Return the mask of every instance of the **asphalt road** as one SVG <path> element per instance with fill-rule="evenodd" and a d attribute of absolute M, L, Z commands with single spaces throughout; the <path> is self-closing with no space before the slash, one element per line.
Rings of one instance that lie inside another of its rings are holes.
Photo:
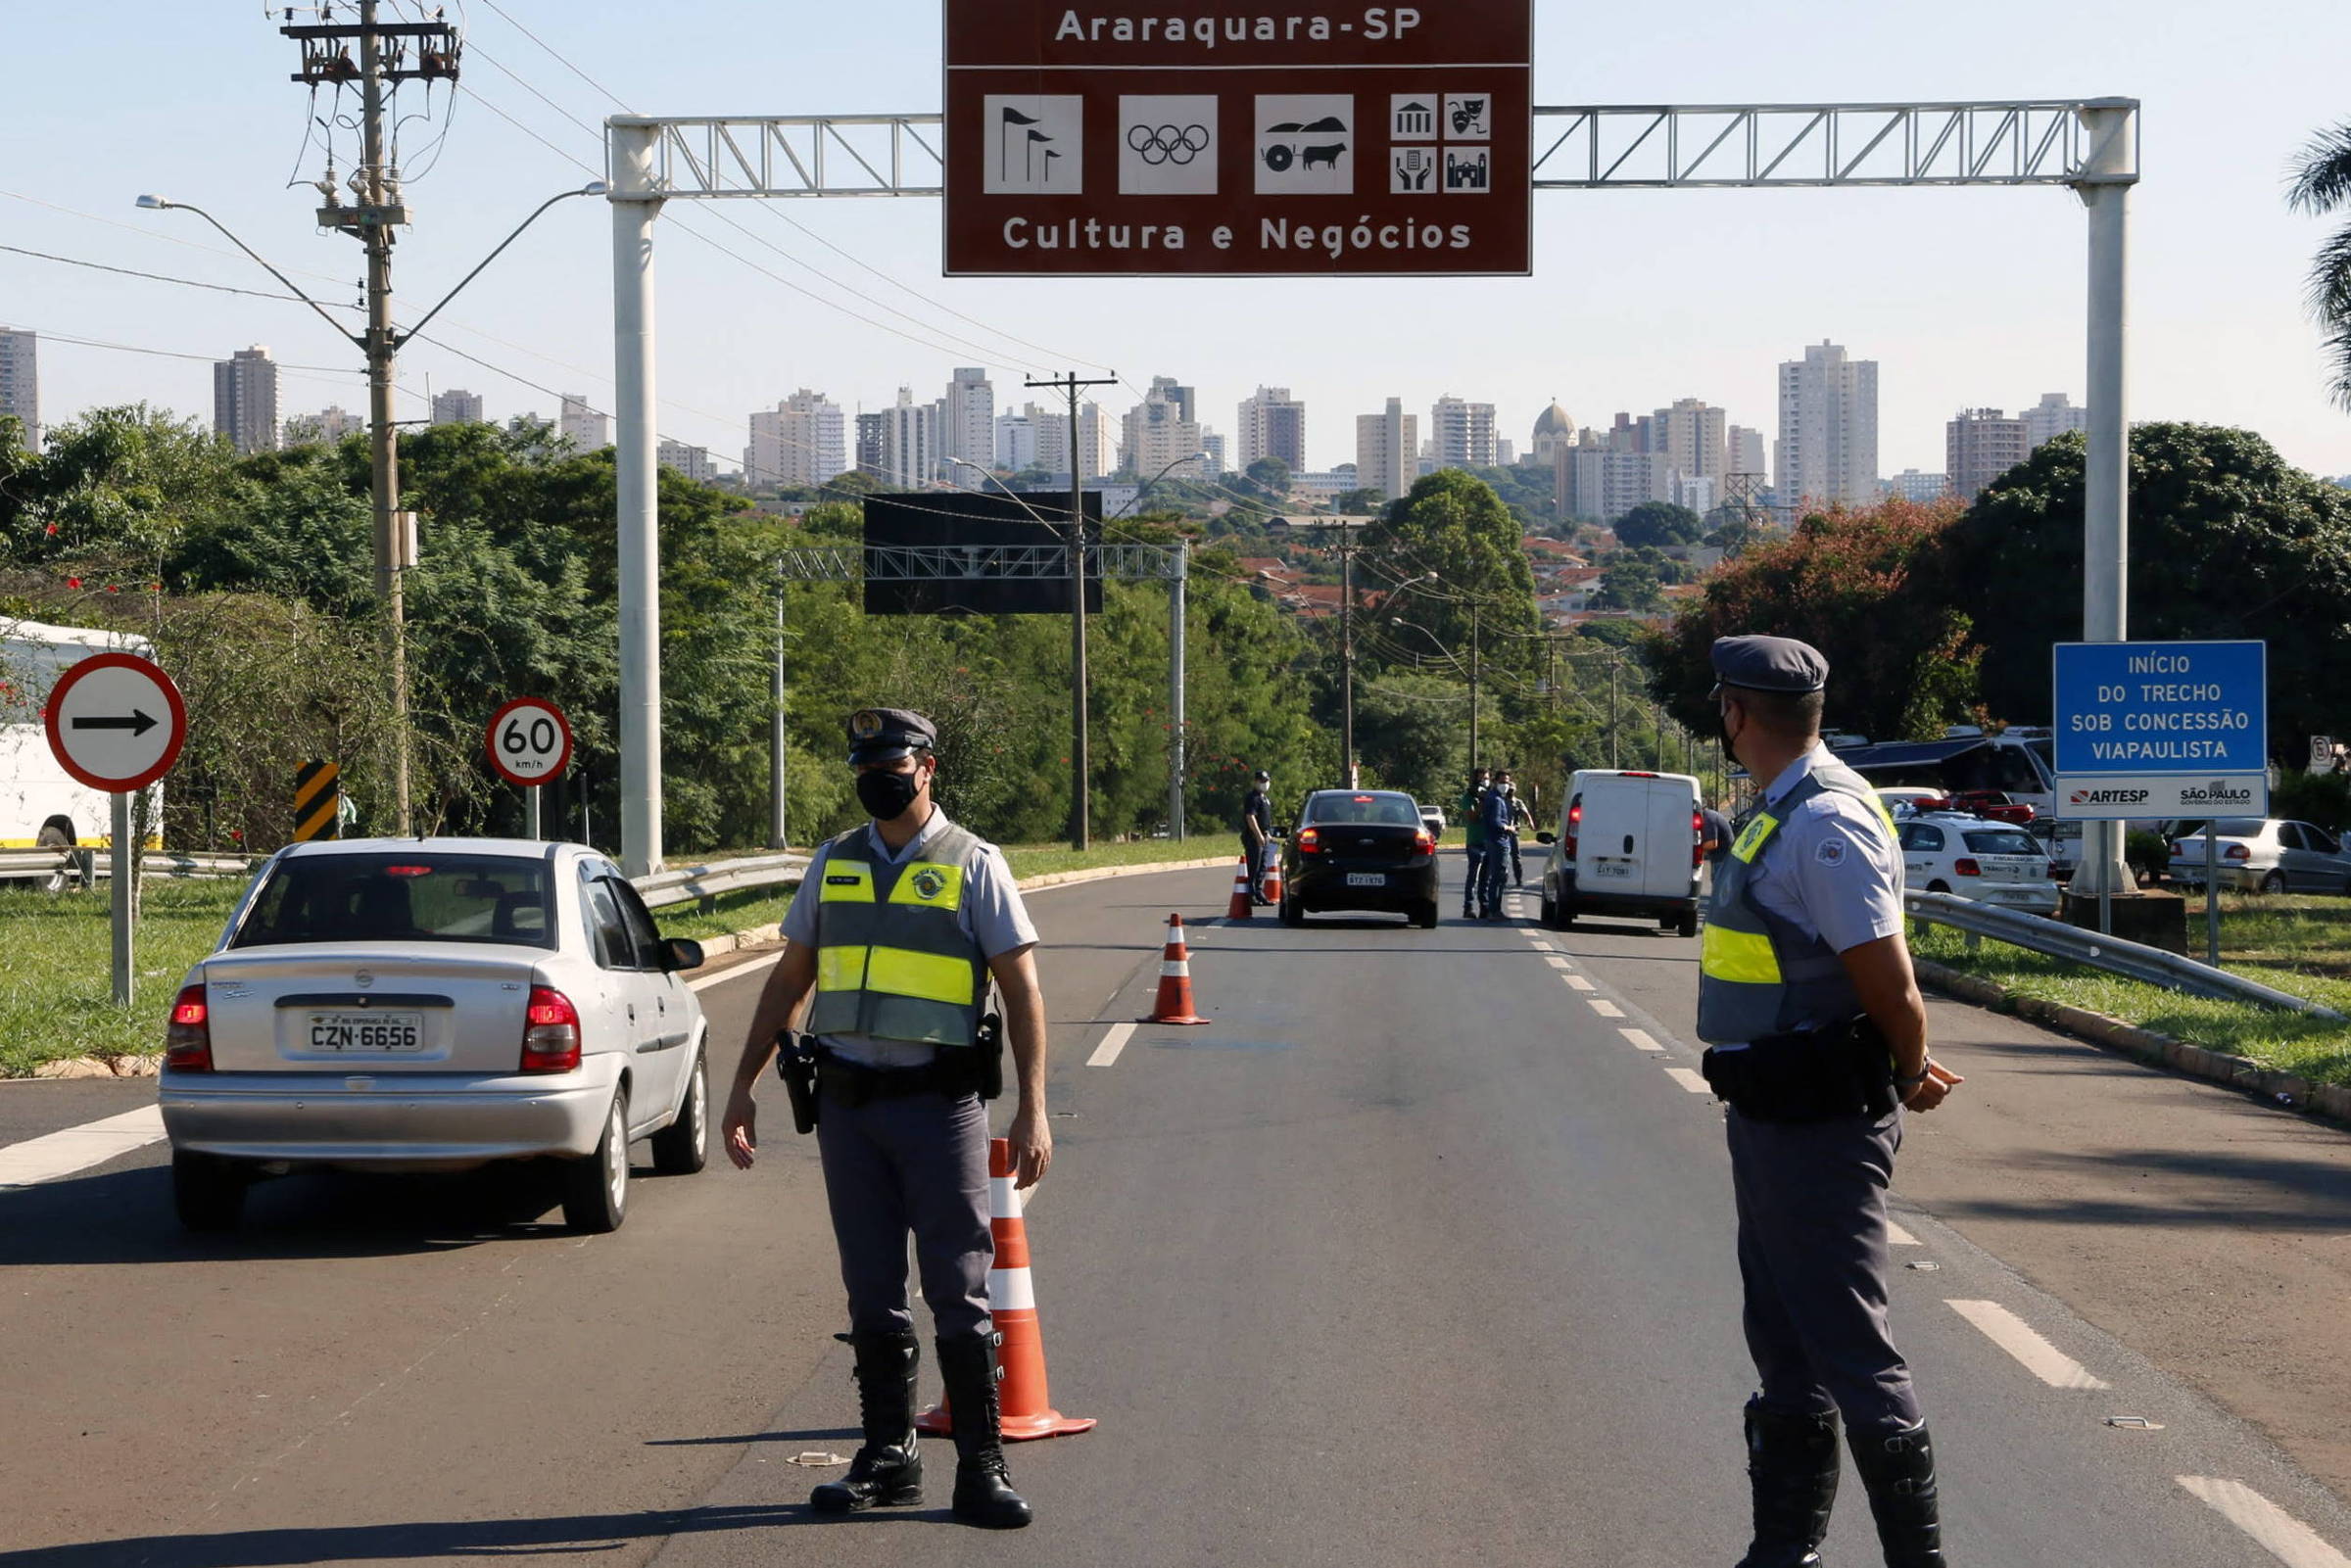
<path fill-rule="evenodd" d="M 411 1182 L 317 1175 L 263 1188 L 240 1234 L 191 1241 L 171 1223 L 160 1145 L 51 1184 L 1 1193 L 0 1564 L 249 1565 L 506 1558 L 678 1564 L 1017 1561 L 1047 1564 L 1527 1562 L 1626 1566 L 1730 1563 L 1745 1542 L 1738 1410 L 1751 1380 L 1741 1347 L 1719 1108 L 1689 1086 L 1696 944 L 1623 926 L 1549 935 L 1520 923 L 1412 930 L 1388 919 L 1192 927 L 1201 1029 L 1140 1027 L 1100 1067 L 1108 1025 L 1148 1011 L 1165 913 L 1221 914 L 1230 878 L 1213 871 L 1113 880 L 1036 894 L 1056 1058 L 1051 1093 L 1060 1157 L 1029 1218 L 1056 1404 L 1102 1420 L 1094 1434 L 1013 1449 L 1012 1470 L 1041 1522 L 1008 1538 L 946 1522 L 947 1446 L 933 1444 L 935 1507 L 816 1522 L 801 1499 L 855 1443 L 839 1296 L 813 1155 L 774 1102 L 758 1169 L 641 1181 L 624 1230 L 599 1239 L 563 1234 L 544 1189 L 507 1172 Z M 2340 1568 L 2351 1534 L 2323 1414 L 2337 1378 L 2351 1139 L 1969 1011 L 1937 1006 L 1939 1040 L 1972 1080 L 1953 1110 L 1914 1121 L 1900 1170 L 1895 1313 L 1940 1439 L 1953 1559 L 2015 1568 Z M 139 1104 L 138 1086 L 0 1086 L 0 1143 Z M 1877 1560 L 1854 1485 L 1828 1543 L 1832 1563 Z M 741 1031 L 758 973 L 703 989 L 719 1039 Z"/>

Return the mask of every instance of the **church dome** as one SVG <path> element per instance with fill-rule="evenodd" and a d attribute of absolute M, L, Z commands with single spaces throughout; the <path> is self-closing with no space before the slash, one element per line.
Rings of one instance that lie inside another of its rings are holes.
<path fill-rule="evenodd" d="M 1549 438 L 1572 438 L 1578 429 L 1576 423 L 1556 401 L 1537 418 L 1532 435 L 1539 441 Z"/>

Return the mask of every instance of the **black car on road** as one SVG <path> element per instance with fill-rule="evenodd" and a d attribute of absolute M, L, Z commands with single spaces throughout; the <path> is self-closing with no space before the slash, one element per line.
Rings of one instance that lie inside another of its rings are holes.
<path fill-rule="evenodd" d="M 1435 841 L 1413 796 L 1395 790 L 1324 789 L 1309 794 L 1283 846 L 1280 917 L 1285 925 L 1298 926 L 1307 913 L 1367 910 L 1400 913 L 1422 927 L 1435 927 L 1438 917 L 1438 878 Z"/>

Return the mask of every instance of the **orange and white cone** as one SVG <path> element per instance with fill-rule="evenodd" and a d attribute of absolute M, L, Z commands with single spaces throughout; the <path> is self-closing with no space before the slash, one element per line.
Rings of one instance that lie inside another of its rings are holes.
<path fill-rule="evenodd" d="M 1270 903 L 1278 906 L 1282 899 L 1283 891 L 1278 856 L 1269 856 L 1264 884 L 1264 895 Z"/>
<path fill-rule="evenodd" d="M 1067 1418 L 1051 1407 L 1021 1199 L 1015 1184 L 1015 1166 L 1008 1139 L 991 1139 L 989 1146 L 991 1215 L 994 1255 L 988 1285 L 991 1317 L 999 1342 L 1001 1435 L 1005 1440 L 1022 1441 L 1083 1433 L 1097 1426 L 1096 1418 Z M 917 1427 L 928 1434 L 951 1435 L 952 1413 L 943 1402 L 917 1417 Z"/>
<path fill-rule="evenodd" d="M 1169 935 L 1163 954 L 1162 970 L 1152 1015 L 1137 1022 L 1165 1025 L 1200 1025 L 1213 1022 L 1195 1015 L 1187 955 L 1180 915 L 1172 914 L 1169 918 Z"/>
<path fill-rule="evenodd" d="M 1228 922 L 1246 921 L 1252 918 L 1253 899 L 1249 879 L 1249 856 L 1244 854 L 1237 869 L 1226 917 Z"/>

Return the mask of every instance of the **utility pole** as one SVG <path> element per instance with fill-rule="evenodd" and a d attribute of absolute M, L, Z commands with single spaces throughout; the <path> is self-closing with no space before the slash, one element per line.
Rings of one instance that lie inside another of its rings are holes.
<path fill-rule="evenodd" d="M 1618 747 L 1619 683 L 1621 664 L 1617 657 L 1611 656 L 1608 729 L 1609 750 L 1609 766 L 1612 770 L 1620 767 Z"/>
<path fill-rule="evenodd" d="M 406 80 L 456 80 L 459 49 L 456 28 L 441 22 L 378 24 L 379 0 L 359 0 L 359 24 L 322 24 L 282 26 L 280 32 L 302 44 L 302 69 L 292 79 L 312 86 L 358 83 L 361 97 L 361 162 L 353 178 L 360 205 L 347 208 L 338 199 L 331 174 L 319 184 L 326 203 L 316 213 L 318 224 L 354 235 L 365 247 L 367 326 L 362 344 L 368 370 L 375 589 L 383 624 L 396 736 L 393 784 L 396 832 L 404 835 L 412 832 L 408 692 L 404 572 L 415 563 L 411 519 L 400 510 L 394 396 L 395 360 L 401 340 L 393 326 L 391 267 L 396 227 L 409 223 L 396 169 L 388 164 L 386 122 L 390 87 Z M 356 39 L 360 53 L 355 65 L 348 46 Z"/>
<path fill-rule="evenodd" d="M 1474 601 L 1470 604 L 1471 655 L 1469 677 L 1469 770 L 1473 775 L 1478 765 L 1478 694 L 1481 661 L 1479 631 L 1479 605 Z"/>
<path fill-rule="evenodd" d="M 1073 626 L 1073 720 L 1071 845 L 1081 853 L 1090 846 L 1089 747 L 1087 705 L 1089 684 L 1087 660 L 1085 572 L 1085 526 L 1080 448 L 1080 393 L 1082 388 L 1117 385 L 1117 377 L 1082 380 L 1073 371 L 1060 378 L 1026 380 L 1029 389 L 1056 388 L 1066 392 L 1069 411 L 1071 481 L 1069 547 Z"/>

